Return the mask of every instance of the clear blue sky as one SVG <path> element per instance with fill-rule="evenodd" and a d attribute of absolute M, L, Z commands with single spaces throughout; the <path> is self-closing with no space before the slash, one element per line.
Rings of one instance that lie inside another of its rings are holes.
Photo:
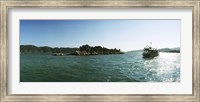
<path fill-rule="evenodd" d="M 20 20 L 20 45 L 34 45 L 39 46 L 62 47 L 78 47 L 82 45 L 87 44 L 94 46 L 100 45 L 109 48 L 115 48 L 120 49 L 123 51 L 128 51 L 133 50 L 142 49 L 148 44 L 152 41 L 152 47 L 161 48 L 170 47 L 168 48 L 176 47 L 180 47 L 180 26 L 181 20 Z"/>

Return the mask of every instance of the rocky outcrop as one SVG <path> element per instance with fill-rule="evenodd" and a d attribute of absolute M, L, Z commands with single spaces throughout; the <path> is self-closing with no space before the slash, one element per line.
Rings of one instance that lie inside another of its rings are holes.
<path fill-rule="evenodd" d="M 62 53 L 53 53 L 53 56 L 64 56 L 66 54 Z"/>
<path fill-rule="evenodd" d="M 115 49 L 117 48 L 113 49 L 109 49 L 104 47 L 98 46 L 93 47 L 88 45 L 82 45 L 84 46 L 80 46 L 78 50 L 70 54 L 71 55 L 78 55 L 82 56 L 93 55 L 102 55 L 117 54 L 125 54 L 119 50 L 121 49 Z"/>

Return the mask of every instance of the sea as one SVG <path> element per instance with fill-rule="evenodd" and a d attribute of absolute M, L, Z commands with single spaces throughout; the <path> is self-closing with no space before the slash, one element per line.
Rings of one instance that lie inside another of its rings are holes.
<path fill-rule="evenodd" d="M 103 55 L 78 56 L 71 55 L 61 56 L 53 56 L 50 54 L 26 54 L 24 53 L 20 54 L 20 82 L 180 82 L 180 53 L 170 53 L 160 52 L 158 56 L 154 58 L 148 59 L 142 57 L 142 51 L 132 51 L 130 52 L 126 52 L 125 54 Z"/>

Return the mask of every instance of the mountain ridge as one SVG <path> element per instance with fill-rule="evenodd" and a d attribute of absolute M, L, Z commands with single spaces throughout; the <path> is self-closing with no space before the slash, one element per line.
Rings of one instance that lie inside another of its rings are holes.
<path fill-rule="evenodd" d="M 171 48 L 161 48 L 157 50 L 160 52 L 180 52 L 180 47 L 175 47 Z M 127 51 L 128 52 L 136 52 L 143 51 L 143 49 L 141 49 L 137 50 Z"/>

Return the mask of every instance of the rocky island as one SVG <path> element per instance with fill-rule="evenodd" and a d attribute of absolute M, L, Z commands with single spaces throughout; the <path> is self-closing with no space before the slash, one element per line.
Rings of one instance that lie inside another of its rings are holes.
<path fill-rule="evenodd" d="M 104 47 L 98 46 L 93 47 L 86 44 L 87 45 L 83 45 L 79 47 L 79 49 L 69 55 L 79 55 L 83 56 L 88 55 L 102 55 L 117 54 L 124 54 L 123 51 L 122 53 L 120 49 L 113 48 L 115 49 L 109 49 Z"/>

